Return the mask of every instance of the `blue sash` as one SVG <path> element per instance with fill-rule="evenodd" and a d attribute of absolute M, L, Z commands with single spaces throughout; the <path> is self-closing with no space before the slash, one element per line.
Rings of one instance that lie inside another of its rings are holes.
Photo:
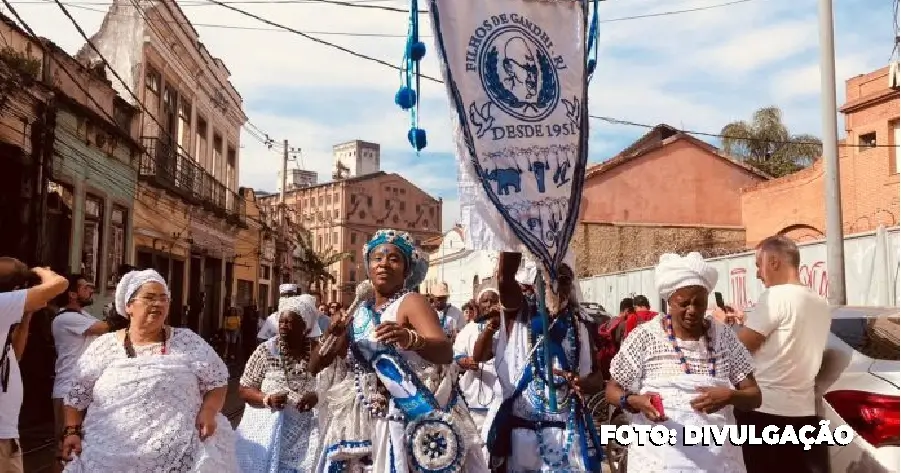
<path fill-rule="evenodd" d="M 424 384 L 402 355 L 392 346 L 369 339 L 369 335 L 380 322 L 380 314 L 368 305 L 360 308 L 349 333 L 352 341 L 350 349 L 360 367 L 375 374 L 389 393 L 394 404 L 404 415 L 407 459 L 414 471 L 421 473 L 452 473 L 461 470 L 466 450 L 461 434 L 454 426 L 449 412 L 457 402 L 459 392 L 455 388 L 447 406 L 442 407 L 431 391 Z"/>
<path fill-rule="evenodd" d="M 424 384 L 402 355 L 392 346 L 368 339 L 371 330 L 367 330 L 362 333 L 353 331 L 350 334 L 354 342 L 350 344 L 351 351 L 355 358 L 368 370 L 374 373 L 386 388 L 395 404 L 408 421 L 421 419 L 440 408 L 439 403 L 432 393 Z M 378 314 L 368 305 L 359 308 L 360 315 L 365 314 L 369 316 L 368 320 L 363 321 L 364 327 L 373 329 L 380 323 Z M 355 319 L 354 325 L 358 324 Z"/>
<path fill-rule="evenodd" d="M 513 406 L 516 399 L 522 395 L 535 378 L 535 366 L 545 364 L 532 362 L 527 365 L 512 395 L 503 401 L 490 427 L 487 439 L 487 447 L 492 456 L 505 458 L 512 455 L 512 428 Z M 604 455 L 592 417 L 580 400 L 576 396 L 570 401 L 575 403 L 575 427 L 580 434 L 579 439 L 583 459 L 586 469 L 591 472 L 600 472 Z M 564 372 L 572 369 L 566 356 L 563 343 L 570 326 L 569 317 L 562 317 L 554 320 L 551 324 L 548 334 L 551 342 L 550 349 L 552 356 L 559 361 Z M 543 318 L 535 315 L 530 322 L 532 334 L 543 333 Z M 545 374 L 545 378 L 553 381 L 553 374 Z M 533 345 L 537 342 L 534 334 L 531 341 Z M 577 345 L 575 348 L 578 358 L 580 351 Z M 536 355 L 541 351 L 540 347 L 534 351 Z M 571 329 L 578 330 L 577 324 Z M 539 343 L 547 343 L 543 339 Z"/>

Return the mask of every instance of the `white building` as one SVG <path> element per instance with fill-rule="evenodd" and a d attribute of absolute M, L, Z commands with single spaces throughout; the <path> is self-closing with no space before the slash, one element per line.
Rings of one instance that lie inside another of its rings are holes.
<path fill-rule="evenodd" d="M 449 302 L 457 307 L 461 307 L 466 302 L 474 298 L 476 290 L 483 281 L 493 276 L 497 267 L 498 256 L 497 252 L 465 250 L 463 227 L 458 225 L 445 233 L 439 248 L 430 254 L 430 264 L 426 279 L 423 284 L 423 291 L 428 293 L 442 282 L 447 283 L 450 294 Z"/>
<path fill-rule="evenodd" d="M 286 188 L 289 191 L 301 188 L 312 187 L 318 185 L 318 173 L 309 170 L 299 169 L 289 169 L 287 173 Z M 277 176 L 276 194 L 281 191 L 282 181 L 282 171 L 278 171 Z"/>
<path fill-rule="evenodd" d="M 337 144 L 333 146 L 334 167 L 334 172 L 342 178 L 351 178 L 376 173 L 380 171 L 380 145 L 376 143 L 372 143 L 359 140 L 354 140 L 348 142 Z"/>

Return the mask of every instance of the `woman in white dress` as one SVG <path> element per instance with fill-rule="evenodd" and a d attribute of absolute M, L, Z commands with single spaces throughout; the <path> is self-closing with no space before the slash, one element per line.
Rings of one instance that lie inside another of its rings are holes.
<path fill-rule="evenodd" d="M 318 349 L 317 339 L 320 335 L 318 320 L 320 314 L 315 306 L 315 300 L 310 294 L 280 299 L 278 334 L 257 347 L 247 362 L 240 383 L 240 396 L 247 404 L 238 428 L 237 457 L 242 473 L 313 473 L 319 449 L 319 423 L 313 409 L 317 404 L 316 378 L 308 371 L 308 364 Z"/>
<path fill-rule="evenodd" d="M 485 420 L 489 409 L 501 401 L 500 386 L 498 382 L 493 359 L 479 364 L 472 358 L 476 341 L 484 331 L 488 322 L 487 316 L 491 310 L 499 310 L 499 294 L 496 288 L 487 288 L 480 291 L 476 299 L 479 306 L 472 321 L 468 322 L 460 332 L 454 343 L 455 360 L 460 368 L 465 371 L 460 380 L 460 389 L 467 403 L 472 417 L 480 431 L 484 428 Z"/>
<path fill-rule="evenodd" d="M 678 432 L 686 425 L 735 425 L 733 408 L 753 410 L 761 404 L 761 393 L 752 374 L 751 356 L 729 327 L 705 317 L 710 291 L 715 287 L 718 275 L 716 269 L 704 261 L 700 253 L 690 253 L 684 258 L 674 254 L 663 254 L 654 272 L 659 294 L 667 301 L 667 310 L 650 321 L 640 325 L 625 338 L 610 367 L 612 381 L 607 384 L 606 399 L 632 413 L 632 424 L 651 426 L 661 424 Z M 632 445 L 628 448 L 628 472 L 645 473 L 676 471 L 720 473 L 742 473 L 746 472 L 741 447 L 728 442 L 723 446 L 685 445 L 681 434 L 674 446 Z M 658 396 L 664 412 L 654 407 L 654 398 Z"/>
<path fill-rule="evenodd" d="M 152 269 L 127 273 L 116 286 L 115 309 L 130 320 L 127 328 L 101 336 L 93 342 L 79 359 L 73 385 L 64 400 L 65 424 L 63 435 L 63 457 L 71 460 L 64 470 L 69 473 L 117 472 L 154 473 L 162 471 L 182 473 L 237 473 L 234 433 L 221 411 L 226 395 L 228 376 L 226 365 L 205 341 L 188 329 L 172 328 L 165 324 L 169 309 L 170 292 L 163 278 Z"/>
<path fill-rule="evenodd" d="M 439 325 L 437 315 L 423 295 L 411 291 L 423 281 L 428 265 L 408 234 L 392 230 L 380 230 L 364 247 L 363 256 L 376 296 L 353 313 L 351 323 L 344 319 L 330 327 L 330 334 L 339 336 L 335 348 L 317 360 L 318 366 L 310 368 L 315 372 L 329 364 L 346 349 L 354 361 L 354 384 L 349 394 L 334 387 L 330 390 L 328 403 L 332 420 L 325 435 L 319 471 L 370 471 L 379 473 L 444 472 L 466 471 L 482 473 L 488 470 L 479 445 L 479 433 L 458 393 L 456 384 L 458 371 L 453 359 L 452 346 Z"/>

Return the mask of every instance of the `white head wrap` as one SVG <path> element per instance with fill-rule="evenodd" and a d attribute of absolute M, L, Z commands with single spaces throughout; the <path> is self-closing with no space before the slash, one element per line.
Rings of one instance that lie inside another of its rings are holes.
<path fill-rule="evenodd" d="M 714 289 L 718 278 L 718 272 L 716 268 L 705 261 L 701 253 L 693 252 L 682 257 L 677 254 L 670 253 L 662 254 L 655 269 L 655 280 L 657 289 L 661 297 L 667 300 L 680 288 L 691 286 L 700 286 L 706 288 L 708 292 Z"/>
<path fill-rule="evenodd" d="M 169 296 L 170 292 L 167 284 L 164 278 L 156 271 L 152 269 L 145 269 L 147 270 L 132 271 L 124 275 L 117 284 L 115 295 L 115 305 L 117 313 L 124 317 L 128 317 L 125 309 L 128 304 L 136 292 L 145 284 L 151 282 L 158 283 L 164 287 L 166 295 Z"/>
<path fill-rule="evenodd" d="M 295 284 L 281 284 L 279 287 L 279 293 L 281 294 L 292 293 L 298 291 L 298 286 Z"/>
<path fill-rule="evenodd" d="M 475 302 L 479 302 L 481 300 L 482 296 L 489 292 L 493 292 L 499 296 L 499 291 L 494 287 L 487 287 L 483 289 L 476 295 Z"/>
<path fill-rule="evenodd" d="M 286 312 L 293 312 L 299 315 L 303 319 L 304 323 L 309 331 L 307 335 L 310 338 L 315 338 L 321 336 L 321 330 L 319 326 L 319 318 L 321 314 L 316 307 L 316 301 L 315 297 L 309 294 L 304 294 L 299 296 L 281 298 L 279 301 L 278 313 L 282 314 Z"/>

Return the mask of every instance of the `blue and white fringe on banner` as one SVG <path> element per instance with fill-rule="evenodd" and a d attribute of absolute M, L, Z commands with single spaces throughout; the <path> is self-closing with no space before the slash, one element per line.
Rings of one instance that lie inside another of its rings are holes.
<path fill-rule="evenodd" d="M 578 216 L 586 166 L 588 132 L 586 107 L 587 69 L 587 1 L 561 0 L 428 0 L 443 75 L 451 102 L 459 167 L 459 185 L 463 223 L 467 229 L 467 246 L 475 250 L 522 251 L 532 254 L 555 282 L 557 265 L 564 261 Z"/>

